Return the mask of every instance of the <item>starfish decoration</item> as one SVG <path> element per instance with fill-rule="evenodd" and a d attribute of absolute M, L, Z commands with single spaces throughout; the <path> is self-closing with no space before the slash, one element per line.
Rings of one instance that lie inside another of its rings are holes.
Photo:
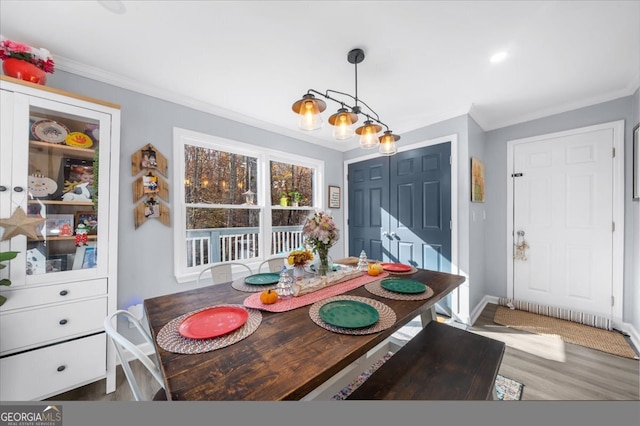
<path fill-rule="evenodd" d="M 21 234 L 33 239 L 38 239 L 39 237 L 36 230 L 36 226 L 46 221 L 46 218 L 32 218 L 28 217 L 22 208 L 18 207 L 14 212 L 11 217 L 4 219 L 0 219 L 0 227 L 4 227 L 4 232 L 0 241 L 8 240 L 10 238 Z"/>

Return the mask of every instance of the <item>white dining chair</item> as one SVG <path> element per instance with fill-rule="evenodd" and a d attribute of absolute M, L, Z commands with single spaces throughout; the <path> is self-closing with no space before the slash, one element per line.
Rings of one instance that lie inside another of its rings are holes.
<path fill-rule="evenodd" d="M 128 360 L 125 356 L 123 351 L 126 350 L 142 363 L 160 385 L 161 387 L 152 398 L 153 401 L 167 400 L 163 377 L 157 363 L 157 355 L 154 349 L 155 362 L 148 356 L 136 345 L 117 331 L 117 316 L 125 316 L 135 327 L 144 338 L 149 345 L 154 348 L 154 343 L 149 333 L 143 326 L 139 320 L 130 312 L 125 310 L 118 310 L 107 316 L 104 321 L 104 328 L 107 334 L 114 345 L 125 375 L 130 387 L 136 401 L 142 401 L 146 400 L 136 380 Z"/>
<path fill-rule="evenodd" d="M 197 285 L 199 286 L 201 281 L 206 274 L 210 273 L 214 285 L 215 284 L 233 281 L 233 268 L 236 266 L 243 270 L 243 276 L 253 275 L 252 269 L 248 265 L 238 262 L 224 262 L 226 263 L 221 263 L 210 266 L 202 270 L 198 276 L 197 281 Z M 244 275 L 245 271 L 247 275 Z"/>
<path fill-rule="evenodd" d="M 264 261 L 259 265 L 258 272 L 262 272 L 264 266 L 268 266 L 268 272 L 280 272 L 285 264 L 286 260 L 289 256 L 279 256 L 277 257 L 270 258 Z"/>

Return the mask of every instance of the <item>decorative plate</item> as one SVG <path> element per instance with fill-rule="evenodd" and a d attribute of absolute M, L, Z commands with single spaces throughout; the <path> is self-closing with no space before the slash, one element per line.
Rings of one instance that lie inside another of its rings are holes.
<path fill-rule="evenodd" d="M 397 263 L 382 263 L 383 270 L 391 272 L 407 272 L 411 270 L 411 266 L 403 264 Z"/>
<path fill-rule="evenodd" d="M 426 285 L 417 281 L 408 279 L 398 278 L 388 278 L 381 280 L 381 287 L 385 289 L 396 293 L 411 294 L 423 293 L 427 289 Z"/>
<path fill-rule="evenodd" d="M 52 120 L 39 120 L 33 124 L 32 129 L 33 134 L 42 141 L 53 143 L 61 143 L 65 141 L 65 139 L 69 133 L 69 129 L 64 125 Z"/>
<path fill-rule="evenodd" d="M 278 282 L 280 277 L 280 273 L 262 273 L 258 274 L 251 275 L 245 278 L 244 283 L 251 285 L 265 285 L 274 284 Z"/>
<path fill-rule="evenodd" d="M 227 306 L 209 308 L 189 316 L 182 321 L 178 328 L 179 334 L 186 338 L 197 339 L 205 339 L 217 337 L 231 332 L 241 327 L 247 320 L 249 316 L 248 311 L 240 307 Z"/>
<path fill-rule="evenodd" d="M 320 308 L 319 313 L 320 318 L 327 323 L 336 326 L 350 329 L 367 327 L 377 322 L 379 318 L 379 313 L 375 308 L 368 304 L 362 302 L 351 300 L 337 300 L 325 304 Z"/>
<path fill-rule="evenodd" d="M 70 146 L 84 148 L 88 148 L 92 146 L 93 142 L 90 137 L 83 133 L 79 132 L 73 132 L 68 134 L 65 140 L 65 144 Z"/>

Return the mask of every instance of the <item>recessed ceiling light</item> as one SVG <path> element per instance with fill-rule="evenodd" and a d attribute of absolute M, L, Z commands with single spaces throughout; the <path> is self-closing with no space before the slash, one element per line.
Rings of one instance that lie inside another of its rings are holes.
<path fill-rule="evenodd" d="M 490 62 L 493 63 L 497 63 L 501 62 L 506 59 L 507 55 L 507 52 L 505 51 L 501 51 L 496 53 L 490 57 Z"/>

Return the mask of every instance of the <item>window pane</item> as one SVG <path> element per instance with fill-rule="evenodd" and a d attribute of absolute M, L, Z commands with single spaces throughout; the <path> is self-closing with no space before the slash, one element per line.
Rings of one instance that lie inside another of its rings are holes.
<path fill-rule="evenodd" d="M 306 218 L 311 212 L 308 210 L 286 210 L 272 210 L 272 226 L 271 255 L 282 254 L 303 246 L 302 227 Z"/>
<path fill-rule="evenodd" d="M 257 158 L 250 157 L 217 150 L 185 145 L 185 203 L 225 204 L 239 205 L 246 204 L 253 204 L 257 196 Z"/>
<path fill-rule="evenodd" d="M 281 162 L 270 161 L 271 193 L 271 205 L 279 205 L 282 194 L 289 197 L 289 205 L 294 201 L 298 201 L 300 206 L 313 206 L 313 175 L 314 169 L 310 168 Z M 295 192 L 299 194 L 297 197 L 294 196 Z"/>
<path fill-rule="evenodd" d="M 187 218 L 187 267 L 197 266 L 210 263 L 250 259 L 260 256 L 259 249 L 259 219 L 260 211 L 253 209 L 218 209 L 186 208 Z"/>

